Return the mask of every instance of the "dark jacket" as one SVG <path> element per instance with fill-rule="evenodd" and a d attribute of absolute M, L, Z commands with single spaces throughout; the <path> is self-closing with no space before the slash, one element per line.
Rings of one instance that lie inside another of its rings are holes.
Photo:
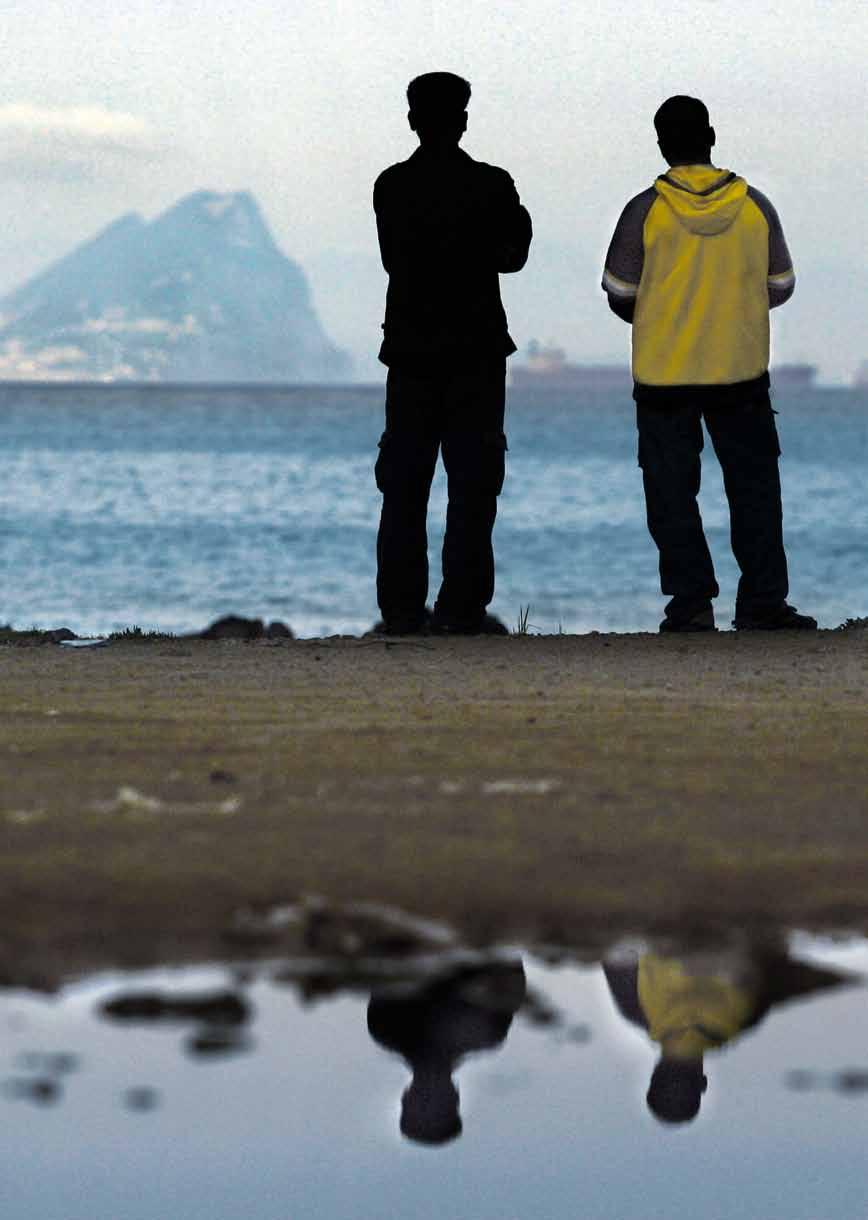
<path fill-rule="evenodd" d="M 380 361 L 388 365 L 426 363 L 430 357 L 462 358 L 488 354 L 505 356 L 517 350 L 508 332 L 499 286 L 499 273 L 519 271 L 526 262 L 532 231 L 530 216 L 521 204 L 512 179 L 505 170 L 474 160 L 458 147 L 444 158 L 420 148 L 407 160 L 391 166 L 381 174 L 374 185 L 374 203 L 382 261 L 389 277 Z"/>

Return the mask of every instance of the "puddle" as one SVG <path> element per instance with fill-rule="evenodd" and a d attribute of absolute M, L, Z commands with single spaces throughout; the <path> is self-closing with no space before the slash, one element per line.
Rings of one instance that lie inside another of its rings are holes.
<path fill-rule="evenodd" d="M 868 1129 L 868 940 L 830 941 L 798 935 L 775 948 L 736 941 L 724 948 L 622 945 L 599 964 L 549 963 L 515 949 L 484 955 L 453 947 L 410 958 L 308 956 L 238 965 L 100 975 L 46 996 L 20 990 L 0 990 L 0 1209 L 4 1220 L 284 1220 L 405 1217 L 460 1220 L 692 1218 L 714 1220 L 862 1220 L 866 1213 L 865 1133 Z"/>

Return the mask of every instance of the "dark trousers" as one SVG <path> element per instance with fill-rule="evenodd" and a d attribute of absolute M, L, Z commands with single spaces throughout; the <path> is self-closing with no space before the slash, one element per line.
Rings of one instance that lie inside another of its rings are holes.
<path fill-rule="evenodd" d="M 736 616 L 761 615 L 782 606 L 788 591 L 788 574 L 783 542 L 781 495 L 778 465 L 780 450 L 773 412 L 767 394 L 763 393 L 746 402 L 715 406 L 678 403 L 637 403 L 639 461 L 643 474 L 649 530 L 660 552 L 661 591 L 671 597 L 665 613 L 672 619 L 688 618 L 709 605 L 719 591 L 697 504 L 701 473 L 700 456 L 703 446 L 703 417 L 721 467 L 730 513 L 732 549 L 741 572 L 736 601 Z"/>
<path fill-rule="evenodd" d="M 390 367 L 386 385 L 385 424 L 375 468 L 376 481 L 383 498 L 377 545 L 377 591 L 379 608 L 387 623 L 414 624 L 422 620 L 428 591 L 427 505 L 439 450 L 442 455 L 448 483 L 448 510 L 442 556 L 443 578 L 434 609 L 436 615 L 453 626 L 472 626 L 480 620 L 494 593 L 494 562 L 492 535 L 505 467 L 505 359 L 501 355 L 461 367 L 431 370 Z"/>

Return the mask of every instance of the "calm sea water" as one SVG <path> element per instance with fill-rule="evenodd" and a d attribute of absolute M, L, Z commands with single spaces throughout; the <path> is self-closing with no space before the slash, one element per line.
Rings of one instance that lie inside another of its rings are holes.
<path fill-rule="evenodd" d="M 4 1220 L 376 1220 L 417 1217 L 421 1220 L 627 1220 L 865 1220 L 865 1134 L 868 1115 L 868 1065 L 864 1034 L 868 942 L 833 945 L 801 937 L 795 945 L 800 960 L 855 973 L 854 984 L 779 996 L 730 1041 L 703 1057 L 707 1087 L 695 1118 L 674 1127 L 652 1116 L 644 1098 L 661 1047 L 620 1014 L 600 964 L 547 966 L 525 954 L 502 954 L 498 966 L 442 978 L 433 988 L 346 980 L 324 990 L 294 962 L 237 971 L 220 967 L 106 976 L 44 995 L 13 989 L 0 992 L 0 1120 L 0 1206 Z M 443 1143 L 430 1143 L 435 1100 L 453 1121 Z M 181 1004 L 216 996 L 223 1013 L 198 1018 Z M 433 1109 L 401 1101 L 412 1075 Z M 130 1001 L 155 992 L 163 1007 L 135 1014 Z M 693 978 L 698 965 L 685 958 L 683 967 Z"/>
<path fill-rule="evenodd" d="M 0 385 L 0 620 L 19 627 L 68 625 L 79 633 L 101 633 L 135 625 L 178 632 L 197 630 L 224 613 L 286 620 L 300 636 L 363 632 L 376 619 L 374 552 L 380 500 L 371 473 L 382 426 L 382 391 L 377 388 L 45 387 Z M 512 626 L 528 604 L 531 627 L 547 632 L 656 630 L 661 611 L 656 552 L 647 535 L 632 404 L 627 394 L 534 395 L 513 393 L 508 406 L 508 473 L 496 527 L 497 589 L 492 609 Z M 829 628 L 868 611 L 868 394 L 830 389 L 776 394 L 792 601 Z M 731 619 L 737 571 L 729 551 L 727 514 L 717 462 L 707 444 L 701 505 L 721 587 L 717 618 L 722 626 Z M 434 597 L 445 506 L 445 480 L 439 470 L 431 500 L 429 539 Z"/>

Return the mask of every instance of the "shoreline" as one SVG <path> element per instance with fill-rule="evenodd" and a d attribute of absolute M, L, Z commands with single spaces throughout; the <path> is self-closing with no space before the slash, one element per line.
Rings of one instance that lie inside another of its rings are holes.
<path fill-rule="evenodd" d="M 0 811 L 0 975 L 35 978 L 74 962 L 96 968 L 230 955 L 231 930 L 240 910 L 261 911 L 319 895 L 331 903 L 375 902 L 450 924 L 470 944 L 512 941 L 586 949 L 629 933 L 685 934 L 734 928 L 868 932 L 868 705 L 868 634 L 841 630 L 812 633 L 722 633 L 703 637 L 639 635 L 202 640 L 159 637 L 95 648 L 1 647 L 3 686 Z"/>

